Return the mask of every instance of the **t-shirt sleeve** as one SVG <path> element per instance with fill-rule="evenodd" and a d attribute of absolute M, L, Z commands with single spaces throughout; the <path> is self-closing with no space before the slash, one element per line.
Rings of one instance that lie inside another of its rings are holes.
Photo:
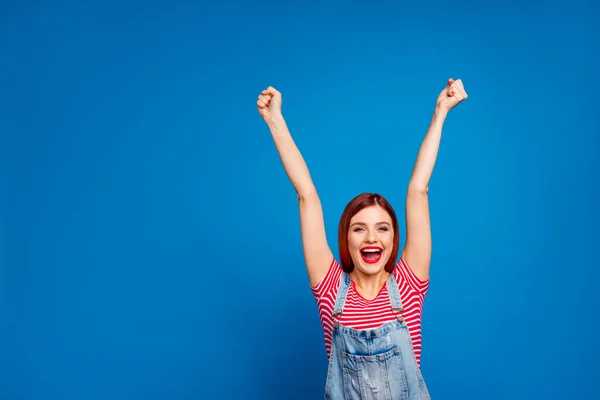
<path fill-rule="evenodd" d="M 406 279 L 408 283 L 412 288 L 420 293 L 425 296 L 428 290 L 430 283 L 430 277 L 426 280 L 422 280 L 417 277 L 409 266 L 403 258 L 401 258 L 398 264 L 401 273 Z"/>
<path fill-rule="evenodd" d="M 331 263 L 329 268 L 326 274 L 322 280 L 315 286 L 311 286 L 311 290 L 317 301 L 326 297 L 330 297 L 332 293 L 336 290 L 339 285 L 339 282 L 342 270 L 341 266 L 334 258 Z"/>

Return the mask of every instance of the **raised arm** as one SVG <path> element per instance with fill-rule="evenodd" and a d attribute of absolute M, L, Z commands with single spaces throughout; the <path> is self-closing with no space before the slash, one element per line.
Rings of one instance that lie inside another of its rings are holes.
<path fill-rule="evenodd" d="M 407 226 L 406 241 L 402 256 L 416 276 L 422 280 L 428 280 L 432 246 L 428 197 L 428 186 L 436 161 L 442 133 L 442 128 L 449 111 L 459 103 L 468 97 L 460 80 L 449 79 L 448 84 L 438 97 L 436 106 L 431 123 L 420 148 L 415 164 L 407 192 L 406 203 L 406 222 Z"/>
<path fill-rule="evenodd" d="M 302 242 L 305 261 L 311 286 L 315 286 L 322 280 L 333 260 L 333 254 L 328 244 L 325 231 L 324 220 L 321 203 L 306 164 L 301 154 L 293 140 L 281 112 L 282 96 L 275 88 L 269 87 L 260 94 L 257 102 L 258 110 L 270 129 L 274 142 L 286 173 L 297 193 L 299 205 Z"/>

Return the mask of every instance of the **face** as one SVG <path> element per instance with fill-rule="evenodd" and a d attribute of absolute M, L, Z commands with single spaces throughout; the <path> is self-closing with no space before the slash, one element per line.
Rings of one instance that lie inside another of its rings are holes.
<path fill-rule="evenodd" d="M 383 270 L 391 255 L 394 243 L 394 234 L 392 220 L 388 213 L 381 206 L 372 206 L 364 209 L 357 213 L 351 220 L 348 235 L 348 242 L 350 254 L 356 269 L 363 273 L 371 275 L 379 273 Z"/>

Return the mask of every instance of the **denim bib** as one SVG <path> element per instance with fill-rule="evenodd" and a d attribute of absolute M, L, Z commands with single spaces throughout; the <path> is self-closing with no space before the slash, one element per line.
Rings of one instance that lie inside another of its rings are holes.
<path fill-rule="evenodd" d="M 350 276 L 343 271 L 333 313 L 334 324 L 325 392 L 325 400 L 431 400 L 415 357 L 411 339 L 402 315 L 403 309 L 397 283 L 392 272 L 386 283 L 391 305 L 397 320 L 388 322 L 375 329 L 357 330 L 339 324 L 339 317 L 342 313 L 351 281 Z"/>

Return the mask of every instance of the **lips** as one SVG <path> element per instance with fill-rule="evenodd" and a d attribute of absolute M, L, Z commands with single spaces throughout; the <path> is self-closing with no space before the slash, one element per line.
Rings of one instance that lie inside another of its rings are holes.
<path fill-rule="evenodd" d="M 378 262 L 381 258 L 382 256 L 383 250 L 381 247 L 375 246 L 366 246 L 361 249 L 361 254 L 362 260 L 366 263 L 370 264 L 374 264 Z"/>

